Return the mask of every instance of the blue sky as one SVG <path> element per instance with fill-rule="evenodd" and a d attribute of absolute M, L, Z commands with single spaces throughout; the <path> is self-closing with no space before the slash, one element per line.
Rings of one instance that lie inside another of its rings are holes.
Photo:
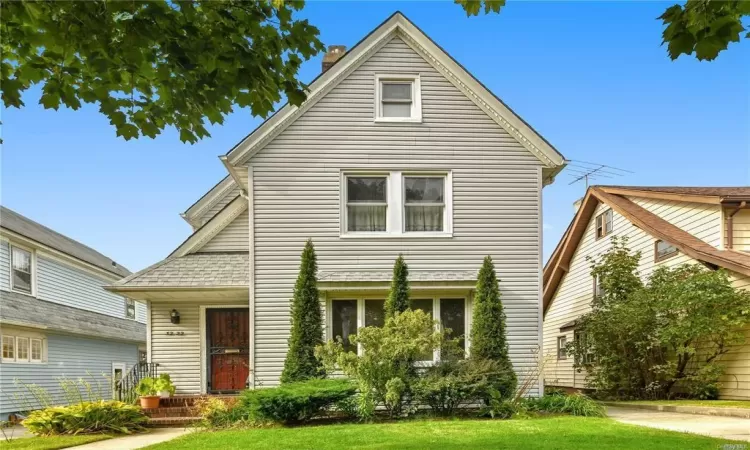
<path fill-rule="evenodd" d="M 642 2 L 621 3 L 609 2 L 512 2 L 498 15 L 469 18 L 453 2 L 381 2 L 350 4 L 339 2 L 309 2 L 302 14 L 319 27 L 324 44 L 353 45 L 398 8 L 570 159 L 597 162 L 631 170 L 635 173 L 611 182 L 636 185 L 750 185 L 750 41 L 733 45 L 714 62 L 702 63 L 685 56 L 672 63 L 660 45 L 662 26 L 656 18 L 672 3 Z M 47 111 L 38 106 L 39 90 L 32 90 L 24 97 L 26 108 L 2 110 L 3 138 L 0 196 L 3 204 L 66 235 L 90 245 L 134 271 L 162 259 L 189 235 L 190 228 L 178 215 L 227 174 L 218 158 L 260 123 L 248 110 L 237 110 L 223 125 L 209 128 L 212 136 L 195 145 L 182 144 L 172 129 L 155 139 L 143 138 L 126 142 L 116 136 L 108 121 L 91 106 L 78 110 Z M 584 193 L 583 184 L 569 185 L 571 177 L 562 173 L 557 182 L 544 190 L 545 260 L 573 216 L 572 203 Z M 322 55 L 304 65 L 300 78 L 309 82 L 319 71 Z"/>

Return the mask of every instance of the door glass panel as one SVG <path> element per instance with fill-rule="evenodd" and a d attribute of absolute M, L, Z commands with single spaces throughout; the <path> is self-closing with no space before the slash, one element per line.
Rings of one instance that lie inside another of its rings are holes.
<path fill-rule="evenodd" d="M 341 336 L 345 351 L 356 351 L 356 347 L 350 342 L 350 336 L 356 335 L 357 331 L 357 300 L 337 300 L 332 302 L 332 334 L 335 340 Z"/>

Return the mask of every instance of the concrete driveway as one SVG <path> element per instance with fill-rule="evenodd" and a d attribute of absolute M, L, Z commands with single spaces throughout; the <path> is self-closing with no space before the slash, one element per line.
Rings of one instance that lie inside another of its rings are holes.
<path fill-rule="evenodd" d="M 720 438 L 735 440 L 741 440 L 750 442 L 750 419 L 678 413 L 614 407 L 609 406 L 606 411 L 609 417 L 620 422 L 648 427 L 699 434 Z"/>

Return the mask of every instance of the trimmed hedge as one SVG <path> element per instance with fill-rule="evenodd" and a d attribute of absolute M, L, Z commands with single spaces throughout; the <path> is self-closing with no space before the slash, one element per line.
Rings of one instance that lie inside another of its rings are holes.
<path fill-rule="evenodd" d="M 341 402 L 353 396 L 356 392 L 356 387 L 351 381 L 343 379 L 315 379 L 302 382 L 287 383 L 275 388 L 248 390 L 242 394 L 239 407 L 250 420 L 279 422 L 284 423 L 300 423 L 324 415 L 324 410 Z"/>

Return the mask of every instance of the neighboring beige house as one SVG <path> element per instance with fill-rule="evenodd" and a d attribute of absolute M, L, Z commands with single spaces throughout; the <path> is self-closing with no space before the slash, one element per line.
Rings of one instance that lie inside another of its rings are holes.
<path fill-rule="evenodd" d="M 182 214 L 195 230 L 168 258 L 115 284 L 108 289 L 148 303 L 148 359 L 173 378 L 179 394 L 217 393 L 278 384 L 285 358 L 290 327 L 290 303 L 304 243 L 310 237 L 316 246 L 327 337 L 349 336 L 360 326 L 380 323 L 394 261 L 401 252 L 409 264 L 413 300 L 459 334 L 469 335 L 472 295 L 483 257 L 490 254 L 495 261 L 507 315 L 511 359 L 520 375 L 536 366 L 534 352 L 541 344 L 542 242 L 541 191 L 565 165 L 563 156 L 404 16 L 397 12 L 347 52 L 333 45 L 324 61 L 324 72 L 311 83 L 308 100 L 300 107 L 284 106 L 221 159 L 230 174 Z"/>
<path fill-rule="evenodd" d="M 577 213 L 544 269 L 544 321 L 543 330 L 545 355 L 553 355 L 545 370 L 545 386 L 586 388 L 586 374 L 573 369 L 573 358 L 558 350 L 575 337 L 575 319 L 588 312 L 596 287 L 586 257 L 598 257 L 611 246 L 611 236 L 628 237 L 628 248 L 642 252 L 639 269 L 641 276 L 646 277 L 659 265 L 673 266 L 688 263 L 701 263 L 712 269 L 725 268 L 737 287 L 750 288 L 750 187 L 727 188 L 598 186 L 589 188 L 578 207 Z M 726 374 L 722 380 L 721 397 L 727 399 L 750 399 L 750 327 L 747 344 L 728 353 L 721 359 L 726 365 Z"/>

